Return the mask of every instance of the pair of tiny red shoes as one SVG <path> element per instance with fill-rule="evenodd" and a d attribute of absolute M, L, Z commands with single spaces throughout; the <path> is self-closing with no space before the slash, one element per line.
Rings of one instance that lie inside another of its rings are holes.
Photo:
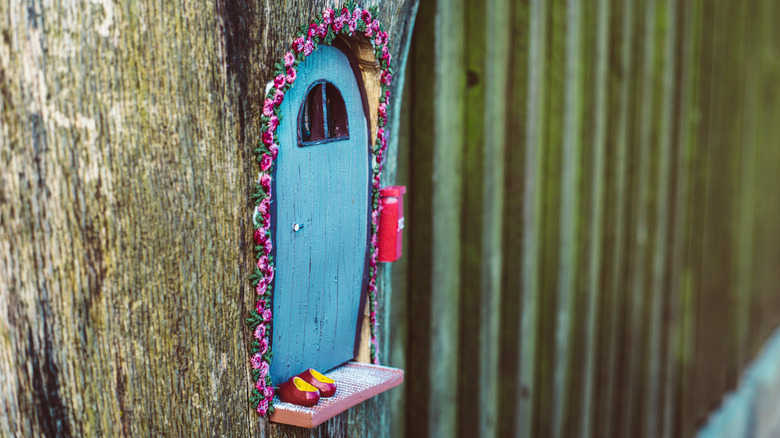
<path fill-rule="evenodd" d="M 335 394 L 336 386 L 335 381 L 310 368 L 302 373 L 294 376 L 279 386 L 278 395 L 283 402 L 309 407 L 314 405 L 319 401 L 321 397 L 326 398 L 331 397 Z"/>

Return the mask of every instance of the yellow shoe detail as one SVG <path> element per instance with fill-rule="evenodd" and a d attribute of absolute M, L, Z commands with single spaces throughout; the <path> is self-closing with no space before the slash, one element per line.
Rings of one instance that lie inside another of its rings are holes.
<path fill-rule="evenodd" d="M 316 392 L 318 391 L 315 387 L 296 376 L 293 380 L 294 385 L 301 391 L 310 392 Z"/>
<path fill-rule="evenodd" d="M 321 382 L 330 384 L 331 383 L 335 383 L 335 380 L 331 379 L 332 378 L 327 377 L 315 370 L 310 368 L 309 371 L 313 377 Z"/>

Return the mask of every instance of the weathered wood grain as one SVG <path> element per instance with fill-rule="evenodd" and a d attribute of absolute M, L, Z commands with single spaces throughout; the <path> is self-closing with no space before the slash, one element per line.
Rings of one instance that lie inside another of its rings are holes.
<path fill-rule="evenodd" d="M 388 428 L 387 400 L 383 395 L 351 410 L 312 432 L 267 425 L 249 407 L 248 331 L 242 322 L 254 300 L 247 276 L 251 271 L 251 191 L 257 173 L 254 156 L 265 85 L 271 78 L 272 66 L 288 48 L 296 29 L 334 1 L 259 2 L 240 0 L 185 2 L 37 1 L 0 3 L 0 130 L 0 249 L 0 436 L 286 435 L 291 436 L 351 435 L 362 436 L 383 435 Z M 379 5 L 395 59 L 403 57 L 414 1 L 365 1 L 361 6 Z"/>

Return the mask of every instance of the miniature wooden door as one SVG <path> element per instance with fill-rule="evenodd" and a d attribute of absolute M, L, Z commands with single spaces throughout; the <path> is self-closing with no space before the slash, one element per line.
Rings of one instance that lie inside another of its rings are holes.
<path fill-rule="evenodd" d="M 276 266 L 273 309 L 274 320 L 272 346 L 274 353 L 270 373 L 275 386 L 310 367 L 324 373 L 355 356 L 366 286 L 369 222 L 369 156 L 368 127 L 358 81 L 346 55 L 334 47 L 322 45 L 300 64 L 294 85 L 289 89 L 281 106 L 282 118 L 279 127 L 279 152 L 275 168 L 274 191 L 275 256 Z"/>

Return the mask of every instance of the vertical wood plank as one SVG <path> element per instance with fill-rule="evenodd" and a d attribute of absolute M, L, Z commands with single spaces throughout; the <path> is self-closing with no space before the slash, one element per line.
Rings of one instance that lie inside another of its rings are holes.
<path fill-rule="evenodd" d="M 659 15 L 664 18 L 664 42 L 662 55 L 663 69 L 663 78 L 661 86 L 662 100 L 660 110 L 660 124 L 658 142 L 658 160 L 656 182 L 657 195 L 655 202 L 655 241 L 653 250 L 649 328 L 648 355 L 649 367 L 648 371 L 644 419 L 646 437 L 658 437 L 662 423 L 660 408 L 663 387 L 661 384 L 663 368 L 662 343 L 664 339 L 664 325 L 662 320 L 666 299 L 667 281 L 666 266 L 668 254 L 670 207 L 672 144 L 672 120 L 676 113 L 673 106 L 675 86 L 673 81 L 676 68 L 675 48 L 677 44 L 676 35 L 676 1 L 667 0 Z"/>
<path fill-rule="evenodd" d="M 406 374 L 409 378 L 404 385 L 406 402 L 405 415 L 406 419 L 405 436 L 428 436 L 428 424 L 430 413 L 429 395 L 431 382 L 430 370 L 432 329 L 431 324 L 432 300 L 430 289 L 433 281 L 432 270 L 434 249 L 433 244 L 433 184 L 434 158 L 433 154 L 435 113 L 434 98 L 435 64 L 430 61 L 434 48 L 436 31 L 433 24 L 436 16 L 436 2 L 424 2 L 419 5 L 417 16 L 418 25 L 412 37 L 410 52 L 410 63 L 407 80 L 413 85 L 410 93 L 406 94 L 410 113 L 409 136 L 409 187 L 405 215 L 410 227 L 404 230 L 409 245 L 406 255 L 408 259 L 407 283 L 408 337 L 407 355 L 410 359 L 407 364 Z"/>
<path fill-rule="evenodd" d="M 674 195 L 674 216 L 672 220 L 671 259 L 669 278 L 670 299 L 669 304 L 669 337 L 667 343 L 666 373 L 664 386 L 663 425 L 662 436 L 667 437 L 676 436 L 682 433 L 681 425 L 686 417 L 687 404 L 685 397 L 687 392 L 681 389 L 681 382 L 685 382 L 691 356 L 689 346 L 686 340 L 690 339 L 688 319 L 686 309 L 690 307 L 689 298 L 691 294 L 686 275 L 687 257 L 691 231 L 689 219 L 692 159 L 692 148 L 695 138 L 695 124 L 693 117 L 696 92 L 696 76 L 698 72 L 696 65 L 698 26 L 698 0 L 685 1 L 679 8 L 681 17 L 676 26 L 682 40 L 681 49 L 677 56 L 681 65 L 680 83 L 679 114 L 677 118 L 675 183 L 676 187 Z"/>
<path fill-rule="evenodd" d="M 441 0 L 436 4 L 435 29 L 443 37 L 436 40 L 434 48 L 438 61 L 434 70 L 435 79 L 433 99 L 435 107 L 439 109 L 434 120 L 433 155 L 432 240 L 433 248 L 430 325 L 431 329 L 430 374 L 431 378 L 430 393 L 426 396 L 430 407 L 428 430 L 431 437 L 456 435 L 457 415 L 457 392 L 453 390 L 453 384 L 458 381 L 457 369 L 459 349 L 458 344 L 459 297 L 460 279 L 458 272 L 461 254 L 460 239 L 461 192 L 463 180 L 460 175 L 462 163 L 461 157 L 463 145 L 462 126 L 464 96 L 463 92 L 464 74 L 463 34 L 459 30 L 463 28 L 463 0 Z"/>
<path fill-rule="evenodd" d="M 756 17 L 748 12 L 746 20 L 749 28 L 743 34 L 745 55 L 748 62 L 744 62 L 746 89 L 744 95 L 744 113 L 745 127 L 740 134 L 742 142 L 742 151 L 739 188 L 740 193 L 739 218 L 735 244 L 738 249 L 736 290 L 740 293 L 735 311 L 736 325 L 734 329 L 735 333 L 736 356 L 739 368 L 745 366 L 750 358 L 750 304 L 753 300 L 755 284 L 753 279 L 755 236 L 757 194 L 760 190 L 757 178 L 757 153 L 759 110 L 759 88 L 755 85 L 761 82 L 758 74 L 760 63 L 756 53 L 756 48 L 761 47 L 761 41 L 756 36 L 756 32 L 752 30 Z M 752 1 L 744 6 L 754 9 L 757 5 Z"/>
<path fill-rule="evenodd" d="M 718 284 L 723 281 L 725 274 L 715 267 L 713 251 L 717 252 L 722 239 L 710 240 L 717 236 L 718 214 L 713 215 L 713 204 L 718 202 L 713 187 L 719 184 L 718 179 L 729 177 L 717 172 L 718 162 L 716 153 L 722 132 L 719 130 L 722 111 L 719 105 L 723 72 L 718 54 L 720 44 L 724 44 L 728 29 L 722 9 L 723 1 L 703 3 L 702 32 L 702 67 L 700 103 L 703 113 L 699 129 L 701 133 L 696 161 L 698 175 L 695 213 L 697 226 L 695 230 L 696 257 L 693 264 L 694 302 L 696 307 L 695 330 L 696 359 L 694 363 L 693 415 L 702 418 L 708 410 L 707 403 L 722 386 L 721 364 L 713 361 L 717 360 L 720 340 L 724 334 L 719 314 L 723 310 L 723 293 Z"/>
<path fill-rule="evenodd" d="M 571 365 L 571 342 L 574 313 L 574 303 L 577 286 L 578 241 L 579 199 L 579 163 L 581 151 L 581 94 L 582 74 L 581 67 L 582 57 L 581 36 L 582 6 L 580 0 L 568 0 L 566 6 L 566 50 L 565 73 L 565 99 L 562 148 L 562 172 L 560 217 L 561 222 L 560 235 L 560 257 L 557 306 L 554 389 L 556 396 L 553 411 L 553 436 L 560 437 L 564 435 L 568 413 L 570 369 Z"/>
<path fill-rule="evenodd" d="M 463 137 L 462 176 L 468 175 L 468 183 L 463 185 L 461 194 L 464 210 L 459 223 L 460 251 L 459 270 L 469 274 L 460 276 L 460 294 L 459 347 L 465 352 L 474 352 L 476 355 L 462 354 L 458 357 L 458 404 L 457 429 L 461 436 L 477 436 L 480 428 L 480 418 L 490 406 L 483 397 L 486 389 L 480 386 L 486 382 L 484 377 L 488 370 L 483 369 L 482 344 L 483 312 L 487 295 L 483 287 L 485 272 L 483 268 L 487 262 L 482 251 L 484 239 L 483 230 L 486 217 L 483 209 L 488 175 L 484 172 L 488 158 L 485 154 L 487 145 L 484 115 L 488 103 L 486 99 L 486 43 L 489 37 L 486 33 L 486 2 L 465 0 L 463 9 L 464 33 L 470 37 L 463 40 L 464 103 L 460 133 Z M 468 408 L 472 402 L 483 407 L 476 414 Z"/>
<path fill-rule="evenodd" d="M 653 100 L 655 85 L 653 79 L 655 55 L 656 8 L 653 0 L 644 3 L 643 20 L 641 71 L 639 86 L 641 90 L 637 114 L 637 141 L 635 161 L 637 169 L 636 182 L 633 204 L 635 212 L 631 239 L 633 246 L 630 286 L 630 332 L 627 387 L 625 403 L 626 407 L 625 420 L 621 434 L 628 436 L 641 436 L 642 417 L 638 414 L 642 411 L 641 395 L 646 388 L 642 383 L 646 365 L 645 345 L 646 327 L 646 306 L 648 298 L 646 281 L 648 253 L 650 249 L 650 222 L 648 216 L 650 197 L 653 120 Z"/>
<path fill-rule="evenodd" d="M 541 143 L 543 154 L 543 169 L 540 175 L 543 179 L 542 190 L 542 226 L 539 233 L 542 237 L 539 248 L 552 249 L 539 252 L 539 264 L 540 274 L 539 289 L 545 293 L 539 293 L 539 321 L 537 327 L 538 334 L 537 373 L 538 389 L 535 395 L 538 397 L 533 435 L 546 436 L 553 436 L 555 406 L 557 395 L 555 391 L 556 356 L 556 324 L 558 312 L 558 289 L 560 254 L 560 208 L 562 172 L 562 149 L 565 77 L 565 42 L 566 16 L 565 1 L 549 2 L 545 19 L 548 20 L 546 36 L 548 40 L 544 75 L 547 80 L 545 99 L 545 130 Z"/>
<path fill-rule="evenodd" d="M 547 20 L 547 3 L 543 0 L 531 0 L 527 16 L 530 23 L 528 37 L 528 59 L 526 64 L 519 60 L 514 64 L 527 69 L 524 157 L 522 220 L 521 288 L 522 292 L 519 333 L 518 383 L 516 397 L 517 411 L 515 426 L 515 436 L 531 436 L 538 409 L 537 380 L 537 364 L 538 358 L 537 341 L 539 337 L 538 316 L 540 287 L 539 276 L 540 252 L 542 205 L 544 194 L 543 174 L 544 152 L 544 133 L 546 108 L 545 101 L 546 92 L 545 63 Z M 525 16 L 523 8 L 517 8 L 514 20 Z M 515 22 L 517 28 L 522 23 Z"/>
<path fill-rule="evenodd" d="M 593 428 L 594 407 L 596 403 L 594 392 L 596 377 L 597 342 L 598 338 L 597 322 L 599 315 L 599 291 L 601 290 L 602 248 L 605 224 L 603 220 L 604 210 L 605 170 L 605 155 L 607 131 L 607 100 L 608 36 L 610 32 L 609 11 L 609 1 L 601 0 L 597 4 L 595 74 L 595 118 L 595 124 L 591 146 L 592 162 L 591 183 L 587 185 L 592 189 L 590 209 L 590 243 L 587 259 L 587 310 L 586 310 L 584 367 L 583 371 L 584 389 L 582 394 L 579 435 L 583 438 L 591 436 Z"/>
<path fill-rule="evenodd" d="M 480 403 L 483 407 L 478 418 L 479 436 L 486 437 L 496 436 L 499 407 L 498 391 L 499 387 L 499 341 L 501 290 L 502 253 L 499 249 L 502 243 L 504 184 L 504 167 L 507 100 L 483 97 L 486 101 L 483 119 L 485 139 L 483 174 L 485 174 L 482 197 L 483 219 L 482 223 L 481 271 L 480 327 L 479 331 L 480 381 Z M 500 96 L 506 90 L 508 70 L 509 32 L 495 33 L 494 29 L 507 29 L 509 25 L 509 4 L 503 0 L 488 0 L 486 8 L 484 33 L 486 41 L 486 56 L 484 69 L 485 83 L 485 96 Z"/>
<path fill-rule="evenodd" d="M 635 36 L 635 5 L 633 0 L 617 3 L 616 11 L 620 11 L 620 34 L 619 57 L 620 67 L 616 75 L 619 86 L 616 91 L 615 127 L 613 132 L 614 144 L 613 182 L 610 186 L 614 203 L 610 220 L 614 231 L 611 237 L 611 263 L 613 267 L 609 281 L 610 322 L 609 323 L 606 386 L 604 393 L 602 421 L 605 436 L 612 436 L 625 419 L 625 406 L 621 396 L 625 387 L 622 377 L 628 372 L 621 364 L 624 350 L 624 329 L 630 320 L 622 317 L 628 296 L 624 283 L 628 281 L 626 247 L 628 224 L 627 210 L 629 205 L 628 188 L 628 166 L 630 117 L 633 106 L 632 93 L 634 58 L 633 44 Z"/>

